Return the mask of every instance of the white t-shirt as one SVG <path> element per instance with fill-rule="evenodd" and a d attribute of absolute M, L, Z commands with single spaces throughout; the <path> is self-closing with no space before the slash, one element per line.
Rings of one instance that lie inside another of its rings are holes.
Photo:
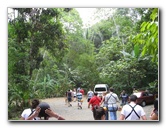
<path fill-rule="evenodd" d="M 88 91 L 87 96 L 88 94 L 88 98 L 90 98 L 94 95 L 93 91 Z"/>
<path fill-rule="evenodd" d="M 22 113 L 21 115 L 26 121 L 27 119 L 32 112 L 30 108 L 27 108 L 29 109 L 25 109 Z M 40 118 L 39 117 L 35 117 L 36 120 L 40 120 Z M 35 112 L 34 109 L 33 111 Z M 33 118 L 33 120 L 34 120 L 34 119 Z"/>
<path fill-rule="evenodd" d="M 134 109 L 136 112 L 140 117 L 140 118 L 136 115 L 134 111 L 133 112 L 132 109 L 128 104 L 123 106 L 121 113 L 123 115 L 126 117 L 128 116 L 128 118 L 125 120 L 140 120 L 141 116 L 144 116 L 145 114 L 144 110 L 143 109 L 140 105 L 136 105 L 135 107 L 135 103 L 131 102 L 130 104 L 133 108 L 134 106 Z M 129 116 L 128 115 L 131 113 L 131 115 Z M 132 111 L 132 113 L 130 112 Z"/>

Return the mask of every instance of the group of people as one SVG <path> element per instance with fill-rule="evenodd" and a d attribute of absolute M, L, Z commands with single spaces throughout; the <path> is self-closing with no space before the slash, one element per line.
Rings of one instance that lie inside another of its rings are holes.
<path fill-rule="evenodd" d="M 71 107 L 72 106 L 71 102 L 73 101 L 76 102 L 77 101 L 78 102 L 77 106 L 78 104 L 78 109 L 82 109 L 83 98 L 84 94 L 84 90 L 83 89 L 79 87 L 77 90 L 75 88 L 72 90 L 69 89 L 66 93 L 65 104 L 68 104 L 68 107 Z"/>
<path fill-rule="evenodd" d="M 102 99 L 100 97 L 99 98 L 97 93 L 94 93 L 94 95 L 90 100 L 88 104 L 88 109 L 91 106 L 93 114 L 94 119 L 97 120 L 147 120 L 147 118 L 144 110 L 143 107 L 137 104 L 137 97 L 136 95 L 132 95 L 128 96 L 125 91 L 126 90 L 123 90 L 120 96 L 122 98 L 122 102 L 121 104 L 122 108 L 117 104 L 119 101 L 118 95 L 115 93 L 113 88 L 110 88 L 110 92 L 106 94 L 107 93 L 104 93 Z M 154 103 L 154 108 L 151 113 L 150 115 L 150 119 L 153 120 L 158 120 L 158 101 L 157 99 Z M 120 112 L 121 110 L 119 119 L 117 119 L 117 113 L 118 109 Z"/>
<path fill-rule="evenodd" d="M 24 110 L 23 111 L 21 114 L 20 120 L 47 120 L 51 117 L 57 118 L 57 120 L 66 120 L 61 116 L 59 115 L 50 108 L 49 104 L 45 102 L 41 102 L 37 99 L 33 99 L 35 100 L 32 100 L 30 107 L 31 105 L 31 107 Z"/>
<path fill-rule="evenodd" d="M 105 92 L 102 98 L 99 97 L 97 92 L 94 92 L 94 95 L 90 100 L 88 104 L 88 108 L 90 108 L 91 105 L 91 109 L 93 113 L 94 119 L 96 119 L 95 115 L 98 115 L 96 114 L 97 110 L 95 109 L 99 109 L 104 111 L 105 119 L 106 120 L 117 120 L 117 116 L 116 111 L 118 110 L 118 106 L 117 104 L 119 101 L 118 95 L 115 92 L 114 94 L 114 89 L 112 88 L 110 88 L 110 91 L 107 95 Z M 102 106 L 103 109 L 99 108 Z M 102 105 L 103 103 L 103 107 Z"/>
<path fill-rule="evenodd" d="M 121 107 L 119 106 L 118 105 L 119 99 L 117 94 L 115 93 L 113 88 L 110 88 L 110 92 L 108 93 L 104 93 L 102 97 L 103 98 L 99 97 L 97 92 L 93 92 L 91 89 L 87 92 L 87 96 L 88 108 L 92 108 L 91 109 L 93 113 L 94 120 L 147 120 L 147 118 L 144 110 L 141 106 L 137 104 L 137 97 L 136 95 L 132 95 L 128 96 L 123 89 L 122 94 L 121 92 L 120 96 L 122 99 Z M 24 110 L 21 115 L 21 120 L 41 120 L 43 116 L 44 120 L 48 120 L 51 117 L 57 118 L 57 120 L 66 120 L 61 116 L 57 114 L 57 113 L 52 110 L 48 104 L 44 102 L 40 102 L 38 99 L 34 99 L 31 103 L 31 107 L 27 109 Z M 157 99 L 154 103 L 154 108 L 151 113 L 150 115 L 150 119 L 153 120 L 158 120 L 158 101 Z M 78 108 L 82 109 L 82 102 L 83 94 L 79 91 L 81 90 L 77 90 L 76 95 L 75 95 L 78 102 Z M 117 111 L 119 110 L 121 111 L 120 114 L 119 119 L 117 119 Z M 70 105 L 70 101 L 73 100 L 68 97 L 71 97 L 67 95 L 69 105 Z M 72 91 L 70 90 L 66 91 L 69 93 Z"/>

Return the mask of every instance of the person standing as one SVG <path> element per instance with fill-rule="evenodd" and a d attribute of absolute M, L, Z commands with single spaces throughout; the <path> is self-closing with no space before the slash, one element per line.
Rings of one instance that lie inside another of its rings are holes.
<path fill-rule="evenodd" d="M 84 93 L 85 93 L 83 88 L 80 88 L 80 92 L 81 92 L 83 97 L 84 97 Z"/>
<path fill-rule="evenodd" d="M 77 93 L 75 87 L 73 90 L 73 101 L 76 102 L 76 95 Z"/>
<path fill-rule="evenodd" d="M 68 107 L 71 107 L 73 105 L 71 104 L 72 98 L 72 93 L 70 89 L 67 91 L 67 97 L 68 103 Z"/>
<path fill-rule="evenodd" d="M 91 98 L 92 98 L 94 94 L 92 90 L 90 88 L 87 94 L 87 102 L 89 102 Z"/>
<path fill-rule="evenodd" d="M 119 120 L 140 120 L 140 118 L 143 120 L 147 120 L 145 113 L 143 109 L 140 105 L 136 104 L 137 98 L 137 96 L 136 95 L 132 95 L 129 97 L 130 103 L 123 106 L 120 117 L 119 116 Z"/>
<path fill-rule="evenodd" d="M 135 86 L 134 88 L 133 86 L 133 93 L 137 93 L 138 91 Z"/>
<path fill-rule="evenodd" d="M 125 91 L 124 89 L 120 95 L 120 97 L 122 100 L 121 106 L 122 106 L 128 103 L 128 95 Z"/>
<path fill-rule="evenodd" d="M 83 103 L 82 97 L 82 93 L 79 91 L 81 90 L 79 90 L 76 95 L 77 96 L 78 106 L 78 110 L 79 108 L 82 109 L 82 101 Z"/>
<path fill-rule="evenodd" d="M 102 96 L 102 101 L 101 99 L 100 107 L 103 103 L 103 107 L 105 107 L 107 109 L 107 106 L 108 108 L 107 101 L 106 102 L 105 97 L 107 93 L 105 91 Z M 107 111 L 106 109 L 105 114 L 105 120 L 108 120 L 108 109 Z"/>
<path fill-rule="evenodd" d="M 99 94 L 96 92 L 94 92 L 94 95 L 90 100 L 88 104 L 88 108 L 90 108 L 90 106 L 92 106 L 91 110 L 93 111 L 94 106 L 100 106 L 101 98 L 97 96 Z"/>
<path fill-rule="evenodd" d="M 114 89 L 112 88 L 110 88 L 110 93 L 106 94 L 105 98 L 106 102 L 108 105 L 108 110 L 110 114 L 109 119 L 110 120 L 117 120 L 117 114 L 118 106 L 117 102 L 119 102 L 119 99 L 117 94 L 115 92 L 114 94 Z"/>

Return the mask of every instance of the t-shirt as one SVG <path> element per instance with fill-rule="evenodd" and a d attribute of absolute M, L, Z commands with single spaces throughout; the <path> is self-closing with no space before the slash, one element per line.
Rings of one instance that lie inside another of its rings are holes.
<path fill-rule="evenodd" d="M 80 89 L 80 91 L 82 94 L 83 96 L 84 94 L 84 90 L 82 89 Z"/>
<path fill-rule="evenodd" d="M 77 95 L 76 95 L 78 100 L 81 100 L 82 98 L 82 93 L 78 92 Z"/>
<path fill-rule="evenodd" d="M 72 96 L 72 92 L 68 91 L 67 94 L 68 98 L 71 98 Z"/>
<path fill-rule="evenodd" d="M 90 98 L 93 97 L 93 93 L 94 95 L 93 91 L 88 91 L 87 95 L 89 99 Z"/>
<path fill-rule="evenodd" d="M 127 101 L 128 97 L 128 95 L 126 94 L 122 94 L 121 96 L 123 101 Z"/>
<path fill-rule="evenodd" d="M 22 112 L 21 117 L 23 117 L 26 121 L 27 119 L 32 112 L 30 108 L 26 109 Z M 39 117 L 35 117 L 36 120 L 40 120 L 40 118 Z M 34 109 L 33 111 L 35 112 Z M 33 118 L 33 120 L 34 120 L 34 119 Z"/>
<path fill-rule="evenodd" d="M 90 99 L 89 104 L 93 105 L 92 106 L 92 111 L 94 107 L 96 104 L 96 106 L 100 106 L 101 98 L 97 97 L 99 96 L 94 96 Z"/>
<path fill-rule="evenodd" d="M 126 118 L 127 116 L 129 117 L 125 120 L 140 120 L 140 118 L 136 115 L 134 111 L 131 110 L 133 109 L 128 105 L 124 105 L 122 109 L 121 114 L 125 116 Z M 135 108 L 134 109 L 136 112 L 140 117 L 145 115 L 145 113 L 143 109 L 140 105 L 136 105 L 136 107 L 134 103 L 130 103 L 131 106 Z M 129 116 L 128 115 L 131 113 L 131 115 Z M 130 112 L 132 111 L 132 113 Z"/>

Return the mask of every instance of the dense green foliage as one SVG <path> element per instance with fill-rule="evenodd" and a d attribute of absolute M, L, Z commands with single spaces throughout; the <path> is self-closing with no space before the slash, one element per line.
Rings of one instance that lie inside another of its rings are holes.
<path fill-rule="evenodd" d="M 82 20 L 75 8 L 13 8 L 14 13 L 8 14 L 8 107 L 9 119 L 10 119 L 16 116 L 12 115 L 13 111 L 21 111 L 28 106 L 29 99 L 38 98 L 40 99 L 47 98 L 64 96 L 66 90 L 81 87 L 88 91 L 90 87 L 92 89 L 96 83 L 107 83 L 110 87 L 113 86 L 118 94 L 124 89 L 130 94 L 131 94 L 133 86 L 141 90 L 147 89 L 154 93 L 158 92 L 158 43 L 158 8 L 152 8 L 97 8 L 94 17 L 100 19 L 99 21 L 91 26 L 83 27 Z"/>

